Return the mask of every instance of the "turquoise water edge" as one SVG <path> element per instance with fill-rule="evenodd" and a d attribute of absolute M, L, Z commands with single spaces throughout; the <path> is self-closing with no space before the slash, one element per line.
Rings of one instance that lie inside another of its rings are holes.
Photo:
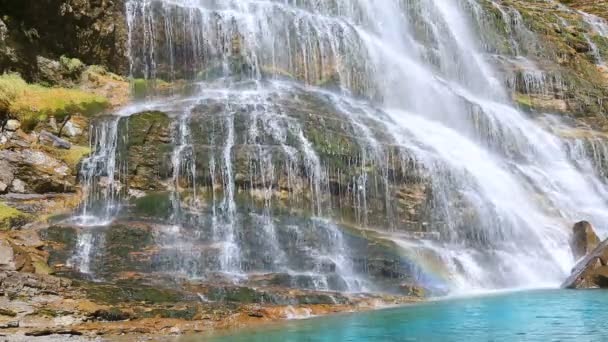
<path fill-rule="evenodd" d="M 471 341 L 608 341 L 608 291 L 596 290 L 575 291 L 561 290 L 539 290 L 531 291 L 438 300 L 425 303 L 369 312 L 320 317 L 304 320 L 293 320 L 280 324 L 226 333 L 214 336 L 187 337 L 180 341 L 241 342 L 279 342 L 302 341 L 310 342 L 350 341 L 354 342 L 371 341 Z"/>

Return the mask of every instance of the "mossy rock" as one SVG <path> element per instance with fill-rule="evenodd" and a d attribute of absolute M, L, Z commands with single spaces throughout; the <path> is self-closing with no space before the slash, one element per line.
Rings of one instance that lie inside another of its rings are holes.
<path fill-rule="evenodd" d="M 179 82 L 175 83 L 171 83 L 160 79 L 143 79 L 140 78 L 131 80 L 131 93 L 134 99 L 144 99 L 149 96 L 157 94 L 167 94 L 178 90 L 182 88 L 183 84 Z"/>
<path fill-rule="evenodd" d="M 247 287 L 216 287 L 209 289 L 206 295 L 209 300 L 223 302 L 250 303 L 274 303 L 275 299 L 270 294 Z"/>
<path fill-rule="evenodd" d="M 100 320 L 107 321 L 120 321 L 129 319 L 131 316 L 129 313 L 125 312 L 120 309 L 116 307 L 110 307 L 112 308 L 98 310 L 94 312 L 92 316 Z"/>
<path fill-rule="evenodd" d="M 86 157 L 91 154 L 91 148 L 87 146 L 73 145 L 67 150 L 63 149 L 51 148 L 46 148 L 47 152 L 65 163 L 75 172 L 77 172 L 77 168 L 79 163 Z"/>
<path fill-rule="evenodd" d="M 140 217 L 148 217 L 160 219 L 164 219 L 169 218 L 173 210 L 170 193 L 164 192 L 160 192 L 156 193 L 150 193 L 143 197 L 132 199 L 133 209 L 134 214 Z"/>
<path fill-rule="evenodd" d="M 193 306 L 189 306 L 183 309 L 167 308 L 159 308 L 153 309 L 149 311 L 142 312 L 139 316 L 145 318 L 169 318 L 187 320 L 193 320 L 198 312 L 197 307 Z"/>
<path fill-rule="evenodd" d="M 31 220 L 31 216 L 24 213 L 19 210 L 0 202 L 0 230 L 9 230 L 13 228 L 21 226 L 25 224 Z"/>
<path fill-rule="evenodd" d="M 85 291 L 90 299 L 100 303 L 116 305 L 131 302 L 145 302 L 151 304 L 158 304 L 175 303 L 184 300 L 184 295 L 179 292 L 174 290 L 155 287 L 134 282 L 118 282 L 115 284 L 82 283 L 79 284 Z"/>

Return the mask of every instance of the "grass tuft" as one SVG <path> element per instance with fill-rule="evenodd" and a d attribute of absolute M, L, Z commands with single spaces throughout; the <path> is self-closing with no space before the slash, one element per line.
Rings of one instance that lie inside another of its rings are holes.
<path fill-rule="evenodd" d="M 0 114 L 4 113 L 22 122 L 22 127 L 26 130 L 31 130 L 39 123 L 53 116 L 60 122 L 68 115 L 78 115 L 91 116 L 108 108 L 110 104 L 105 97 L 89 93 L 81 90 L 66 88 L 52 88 L 34 84 L 28 84 L 17 74 L 5 74 L 0 76 Z"/>

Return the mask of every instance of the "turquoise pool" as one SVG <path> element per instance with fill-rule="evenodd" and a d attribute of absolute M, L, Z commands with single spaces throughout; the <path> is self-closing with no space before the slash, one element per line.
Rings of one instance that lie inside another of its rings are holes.
<path fill-rule="evenodd" d="M 581 291 L 551 290 L 515 292 L 505 294 L 449 299 L 385 310 L 292 321 L 267 327 L 230 332 L 219 336 L 190 337 L 183 339 L 189 341 L 237 342 L 278 342 L 301 341 L 311 342 L 350 341 L 354 342 L 373 341 L 464 341 L 468 342 L 491 341 L 608 341 L 608 291 L 595 290 Z"/>

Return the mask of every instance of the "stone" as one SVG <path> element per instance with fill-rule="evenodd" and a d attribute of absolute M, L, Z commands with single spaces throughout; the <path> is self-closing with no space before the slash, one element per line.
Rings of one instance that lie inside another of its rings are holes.
<path fill-rule="evenodd" d="M 71 138 L 79 136 L 83 134 L 83 131 L 81 127 L 71 121 L 69 121 L 64 125 L 62 133 L 63 134 Z"/>
<path fill-rule="evenodd" d="M 43 130 L 44 131 L 41 131 L 38 138 L 40 143 L 49 146 L 62 149 L 70 149 L 72 145 L 71 144 L 71 143 L 52 134 L 48 132 Z"/>
<path fill-rule="evenodd" d="M 562 288 L 578 289 L 589 288 L 608 288 L 608 240 L 606 240 L 601 243 L 581 260 L 573 269 L 572 274 L 566 279 L 562 285 Z"/>
<path fill-rule="evenodd" d="M 9 242 L 5 239 L 0 239 L 0 270 L 5 271 L 14 271 L 15 269 L 14 254 L 13 249 Z"/>
<path fill-rule="evenodd" d="M 18 328 L 19 326 L 19 321 L 11 321 L 1 324 L 0 325 L 0 329 Z"/>
<path fill-rule="evenodd" d="M 426 293 L 424 288 L 414 284 L 406 283 L 401 285 L 400 286 L 401 290 L 403 291 L 405 295 L 415 297 L 421 298 L 426 296 Z"/>
<path fill-rule="evenodd" d="M 7 189 L 8 189 L 8 185 L 1 181 L 0 182 L 0 194 L 2 194 L 6 193 Z"/>
<path fill-rule="evenodd" d="M 13 132 L 18 130 L 21 126 L 21 125 L 20 121 L 11 119 L 7 121 L 4 127 L 5 130 Z"/>
<path fill-rule="evenodd" d="M 26 193 L 26 185 L 22 180 L 18 179 L 14 179 L 11 185 L 11 191 L 17 193 Z"/>
<path fill-rule="evenodd" d="M 61 64 L 57 61 L 53 60 L 40 56 L 39 55 L 36 59 L 39 75 L 42 80 L 51 84 L 59 84 L 63 81 L 62 72 L 62 68 Z"/>
<path fill-rule="evenodd" d="M 73 191 L 76 179 L 73 175 L 74 171 L 68 165 L 54 157 L 44 151 L 26 148 L 22 149 L 14 148 L 16 149 L 0 149 L 0 181 L 8 185 L 10 184 L 9 191 L 19 193 L 29 192 L 41 194 L 48 193 L 60 193 Z M 19 179 L 15 181 L 14 175 L 19 175 Z"/>
<path fill-rule="evenodd" d="M 596 234 L 592 226 L 589 222 L 585 221 L 581 221 L 576 223 L 573 227 L 573 235 L 570 241 L 570 245 L 575 261 L 586 255 L 594 249 L 600 242 L 600 240 Z"/>

